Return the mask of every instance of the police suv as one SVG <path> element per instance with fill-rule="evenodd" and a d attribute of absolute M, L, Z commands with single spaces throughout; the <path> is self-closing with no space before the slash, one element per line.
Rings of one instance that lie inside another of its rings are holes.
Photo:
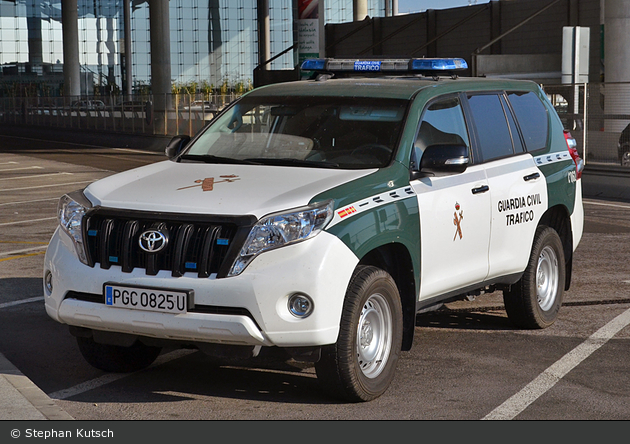
<path fill-rule="evenodd" d="M 581 177 L 583 163 L 572 140 L 540 87 L 533 82 L 458 77 L 466 62 L 460 59 L 345 60 L 317 59 L 304 61 L 302 69 L 313 74 L 311 80 L 264 86 L 248 93 L 225 109 L 196 137 L 176 136 L 166 149 L 168 160 L 108 177 L 60 198 L 59 225 L 47 250 L 44 269 L 45 307 L 52 319 L 69 326 L 86 361 L 102 370 L 116 372 L 134 371 L 152 364 L 164 346 L 193 347 L 211 355 L 252 357 L 280 351 L 292 360 L 313 363 L 322 386 L 335 396 L 352 401 L 369 401 L 384 393 L 392 381 L 400 352 L 411 349 L 417 313 L 450 301 L 502 290 L 508 318 L 520 328 L 546 328 L 554 322 L 571 279 L 573 255 L 583 232 Z"/>

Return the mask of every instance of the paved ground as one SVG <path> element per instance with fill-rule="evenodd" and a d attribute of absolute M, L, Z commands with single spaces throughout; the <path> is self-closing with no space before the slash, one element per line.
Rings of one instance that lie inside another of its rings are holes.
<path fill-rule="evenodd" d="M 170 419 L 215 417 L 220 419 L 263 418 L 316 419 L 451 419 L 480 418 L 489 414 L 505 414 L 498 402 L 502 393 L 513 393 L 514 378 L 533 391 L 544 389 L 544 383 L 526 386 L 531 373 L 545 374 L 545 366 L 553 364 L 571 370 L 579 361 L 556 359 L 562 352 L 603 345 L 601 337 L 582 339 L 583 330 L 602 335 L 616 334 L 611 319 L 624 315 L 628 303 L 627 290 L 618 286 L 630 281 L 625 270 L 624 248 L 602 256 L 603 246 L 630 242 L 630 229 L 626 202 L 630 202 L 630 176 L 620 168 L 589 166 L 583 180 L 585 195 L 593 199 L 586 206 L 588 225 L 576 270 L 580 270 L 566 305 L 571 312 L 548 333 L 526 332 L 515 335 L 509 330 L 499 297 L 493 296 L 471 304 L 451 304 L 447 313 L 418 317 L 418 329 L 422 342 L 400 361 L 398 378 L 388 395 L 377 402 L 361 406 L 336 406 L 328 403 L 318 394 L 312 370 L 272 369 L 267 373 L 245 367 L 210 369 L 206 375 L 198 375 L 198 368 L 206 366 L 208 359 L 198 353 L 165 354 L 149 376 L 169 385 L 163 390 L 153 393 L 143 391 L 145 376 L 137 376 L 110 392 L 98 392 L 98 387 L 115 382 L 117 378 L 92 372 L 91 386 L 72 385 L 75 376 L 46 366 L 46 362 L 77 358 L 73 356 L 49 356 L 47 349 L 33 350 L 46 356 L 38 369 L 28 368 L 33 375 L 51 374 L 56 378 L 39 379 L 37 386 L 0 353 L 0 420 L 45 420 L 117 418 L 132 419 L 139 412 L 127 410 L 140 403 L 149 418 Z M 34 205 L 24 207 L 0 202 L 0 261 L 23 257 L 21 274 L 15 273 L 4 279 L 0 299 L 0 308 L 8 308 L 17 302 L 31 324 L 9 324 L 15 320 L 3 317 L 3 325 L 22 330 L 26 336 L 48 320 L 40 315 L 32 316 L 31 299 L 41 301 L 41 279 L 37 278 L 45 245 L 56 223 L 54 213 L 58 196 L 111 173 L 158 160 L 159 145 L 138 151 L 133 148 L 67 143 L 65 147 L 35 143 L 29 137 L 0 138 L 4 153 L 0 166 L 3 192 L 11 194 L 11 202 L 36 201 Z M 627 392 L 626 380 L 610 381 L 603 376 L 623 369 L 624 343 L 615 342 L 598 353 L 606 368 L 577 371 L 572 379 L 559 385 L 551 399 L 535 411 L 521 413 L 520 419 L 560 419 L 569 412 L 573 418 L 602 419 L 623 419 L 627 409 L 618 409 L 618 396 Z M 424 404 L 420 415 L 415 400 L 405 396 L 413 385 L 433 378 L 450 381 L 451 387 L 423 387 Z M 486 400 L 478 399 L 474 382 L 494 371 L 497 393 Z M 485 364 L 471 367 L 469 361 L 485 353 L 488 341 L 496 345 Z M 609 394 L 590 406 L 583 401 L 592 397 L 588 390 L 596 387 Z M 556 357 L 546 356 L 541 348 L 530 349 L 533 341 L 540 345 L 547 342 Z M 17 234 L 23 221 L 30 221 L 28 242 Z M 85 390 L 95 390 L 100 394 L 86 399 L 102 399 L 102 403 L 82 402 Z M 13 350 L 30 350 L 26 339 L 16 336 Z M 15 354 L 17 365 L 31 365 L 32 358 Z M 61 327 L 48 329 L 50 336 L 66 337 Z M 486 332 L 481 337 L 460 335 L 461 330 Z M 207 377 L 220 379 L 222 386 L 207 386 Z M 444 396 L 459 394 L 448 402 L 450 410 L 444 412 Z M 21 301 L 14 301 L 4 295 L 21 293 Z M 594 267 L 586 261 L 596 256 L 600 266 Z M 400 407 L 408 404 L 407 415 L 400 417 Z M 525 350 L 536 355 L 519 356 L 518 350 Z M 603 308 L 595 317 L 591 305 Z M 474 412 L 467 401 L 476 398 Z M 315 417 L 309 402 L 319 408 Z M 44 159 L 46 171 L 37 170 Z M 178 360 L 177 367 L 170 367 L 171 360 Z M 123 397 L 127 403 L 113 402 Z M 561 416 L 556 403 L 562 403 Z M 186 416 L 177 416 L 183 408 Z"/>

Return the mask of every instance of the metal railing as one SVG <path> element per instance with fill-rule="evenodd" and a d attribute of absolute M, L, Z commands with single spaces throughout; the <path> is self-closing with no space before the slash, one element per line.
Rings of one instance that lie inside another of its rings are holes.
<path fill-rule="evenodd" d="M 598 164 L 621 165 L 621 156 L 620 147 L 625 143 L 630 145 L 630 128 L 626 131 L 630 123 L 630 83 L 587 83 L 589 84 L 542 85 L 543 89 L 547 94 L 559 115 L 565 129 L 569 130 L 578 143 L 578 149 L 586 164 Z"/>
<path fill-rule="evenodd" d="M 20 97 L 0 98 L 0 124 L 44 126 L 48 127 L 91 130 L 121 133 L 156 135 L 194 134 L 201 129 L 228 104 L 237 98 L 238 94 L 169 94 L 160 96 L 149 95 L 135 96 L 130 100 L 124 100 L 119 96 L 65 97 Z"/>
<path fill-rule="evenodd" d="M 41 126 L 136 134 L 173 136 L 179 134 L 193 135 L 201 129 L 219 112 L 240 95 L 173 94 L 156 97 L 152 95 L 135 96 L 129 102 L 117 96 L 100 97 L 58 97 L 54 98 L 34 97 L 22 97 L 0 98 L 0 124 Z M 621 165 L 619 145 L 625 143 L 630 147 L 630 129 L 624 131 L 630 123 L 630 83 L 591 83 L 570 85 L 557 84 L 541 85 L 557 111 L 566 129 L 570 130 L 578 145 L 578 149 L 587 164 L 592 163 L 614 165 Z"/>

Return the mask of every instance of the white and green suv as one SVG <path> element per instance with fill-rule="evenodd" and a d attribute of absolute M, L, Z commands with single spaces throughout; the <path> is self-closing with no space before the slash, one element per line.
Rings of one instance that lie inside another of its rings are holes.
<path fill-rule="evenodd" d="M 584 229 L 581 184 L 582 163 L 572 139 L 539 86 L 532 82 L 458 77 L 456 71 L 467 66 L 461 59 L 360 60 L 308 59 L 302 68 L 313 73 L 313 80 L 271 85 L 252 90 L 226 109 L 195 137 L 176 136 L 166 149 L 168 160 L 111 176 L 61 198 L 58 212 L 60 223 L 47 250 L 44 269 L 45 307 L 51 318 L 68 325 L 87 361 L 97 368 L 114 372 L 139 370 L 151 364 L 165 345 L 193 347 L 212 355 L 254 357 L 274 349 L 296 360 L 314 363 L 318 378 L 331 394 L 348 400 L 367 401 L 382 395 L 391 383 L 400 353 L 412 347 L 416 314 L 450 301 L 501 289 L 509 319 L 522 328 L 545 328 L 554 322 L 570 283 L 573 255 Z"/>

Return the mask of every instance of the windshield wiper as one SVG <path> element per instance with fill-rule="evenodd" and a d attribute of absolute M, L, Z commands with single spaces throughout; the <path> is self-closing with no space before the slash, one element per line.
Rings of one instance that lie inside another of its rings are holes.
<path fill-rule="evenodd" d="M 238 159 L 227 157 L 218 156 L 212 155 L 200 155 L 186 154 L 181 156 L 181 160 L 188 160 L 208 163 L 225 164 L 246 164 L 257 165 L 262 164 L 253 160 L 247 159 Z"/>
<path fill-rule="evenodd" d="M 339 168 L 339 164 L 331 162 L 323 161 L 305 160 L 301 159 L 289 158 L 249 158 L 244 161 L 250 161 L 257 164 L 271 165 L 284 166 L 300 166 L 316 168 Z"/>

